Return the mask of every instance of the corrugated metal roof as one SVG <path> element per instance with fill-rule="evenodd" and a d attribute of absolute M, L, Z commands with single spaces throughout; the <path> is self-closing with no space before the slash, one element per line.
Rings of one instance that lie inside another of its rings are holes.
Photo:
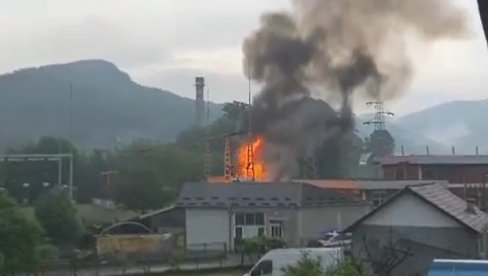
<path fill-rule="evenodd" d="M 429 184 L 438 184 L 442 186 L 447 187 L 449 181 L 439 180 L 362 180 L 358 182 L 360 182 L 361 186 L 364 190 L 400 190 L 408 186 L 424 185 Z"/>
<path fill-rule="evenodd" d="M 347 195 L 339 192 L 322 189 L 306 183 L 286 182 L 237 182 L 214 184 L 216 183 L 196 182 L 184 183 L 175 206 L 190 207 L 227 207 L 231 206 L 248 207 L 285 207 L 304 206 L 308 207 L 338 204 L 352 204 L 365 203 Z"/>
<path fill-rule="evenodd" d="M 437 164 L 441 165 L 443 164 L 447 165 L 450 164 L 452 165 L 461 164 L 465 165 L 470 164 L 488 164 L 488 155 L 412 155 L 408 156 L 390 156 L 379 158 L 375 161 L 382 165 L 394 165 L 403 163 L 418 164 Z"/>
<path fill-rule="evenodd" d="M 463 223 L 467 226 L 480 233 L 487 230 L 488 223 L 488 215 L 475 206 L 472 206 L 472 212 L 468 211 L 468 203 L 452 193 L 440 185 L 436 184 L 432 185 L 428 185 L 408 186 L 407 188 L 436 207 Z"/>
<path fill-rule="evenodd" d="M 430 184 L 434 184 L 436 183 L 447 187 L 448 181 L 440 180 L 296 180 L 297 182 L 301 182 L 310 184 L 324 189 L 347 190 L 400 190 L 408 186 L 415 185 Z"/>

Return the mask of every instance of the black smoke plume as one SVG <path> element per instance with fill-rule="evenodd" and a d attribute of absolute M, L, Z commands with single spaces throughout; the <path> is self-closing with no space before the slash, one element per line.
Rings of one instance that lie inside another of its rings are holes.
<path fill-rule="evenodd" d="M 291 12 L 270 13 L 262 15 L 259 28 L 245 39 L 243 44 L 244 60 L 244 73 L 255 81 L 264 84 L 264 88 L 254 99 L 252 110 L 253 133 L 264 136 L 266 141 L 266 156 L 272 179 L 283 180 L 292 177 L 296 169 L 296 158 L 311 153 L 331 135 L 350 130 L 353 126 L 350 98 L 353 93 L 361 93 L 372 98 L 390 99 L 402 92 L 412 75 L 411 61 L 407 54 L 408 38 L 415 37 L 424 43 L 444 38 L 458 38 L 466 33 L 465 15 L 447 0 L 294 0 Z M 324 99 L 341 99 L 341 110 L 334 110 L 324 100 L 311 98 L 311 88 L 321 90 Z"/>

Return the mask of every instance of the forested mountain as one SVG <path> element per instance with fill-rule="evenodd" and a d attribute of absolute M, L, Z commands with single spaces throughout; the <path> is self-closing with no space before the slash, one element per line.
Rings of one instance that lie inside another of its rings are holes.
<path fill-rule="evenodd" d="M 183 130 L 191 126 L 194 121 L 194 100 L 176 95 L 168 91 L 142 86 L 133 81 L 128 74 L 121 71 L 112 63 L 102 60 L 85 60 L 64 64 L 60 64 L 24 69 L 0 76 L 0 148 L 13 147 L 31 142 L 43 136 L 70 137 L 74 144 L 82 148 L 107 148 L 139 138 L 148 138 L 163 141 L 171 141 Z M 211 114 L 216 117 L 221 114 L 219 105 L 210 104 Z M 195 80 L 189 79 L 189 86 Z"/>
<path fill-rule="evenodd" d="M 189 128 L 194 123 L 194 100 L 176 95 L 168 91 L 143 86 L 131 80 L 130 76 L 120 70 L 112 63 L 102 60 L 85 60 L 76 62 L 23 69 L 0 76 L 0 149 L 21 146 L 45 136 L 70 138 L 78 148 L 108 148 L 142 138 L 154 139 L 162 142 L 173 141 L 181 131 Z M 446 103 L 387 121 L 387 127 L 396 141 L 396 152 L 399 153 L 402 144 L 406 153 L 425 153 L 425 146 L 429 145 L 431 153 L 449 153 L 451 145 L 455 145 L 458 153 L 474 153 L 475 146 L 479 146 L 481 153 L 488 153 L 488 125 L 485 121 L 488 111 L 488 100 L 479 101 L 459 101 Z M 372 130 L 370 126 L 361 125 L 372 116 L 360 116 L 356 125 L 361 137 L 367 137 Z M 222 114 L 222 105 L 210 104 L 212 118 L 216 118 Z M 189 87 L 194 79 L 188 79 Z M 73 90 L 70 94 L 70 84 Z"/>

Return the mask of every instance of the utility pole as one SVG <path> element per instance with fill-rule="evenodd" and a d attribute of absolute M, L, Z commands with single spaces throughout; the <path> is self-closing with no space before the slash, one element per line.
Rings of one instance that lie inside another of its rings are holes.
<path fill-rule="evenodd" d="M 69 151 L 70 155 L 69 162 L 69 193 L 72 200 L 73 200 L 73 174 L 74 166 L 73 145 L 73 139 L 72 135 L 73 129 L 73 114 L 72 110 L 73 92 L 73 84 L 74 83 L 70 82 L 69 109 L 69 128 L 68 139 L 70 143 Z"/>
<path fill-rule="evenodd" d="M 252 115 L 251 111 L 252 107 L 251 83 L 251 76 L 250 71 L 249 69 L 248 76 L 248 109 L 249 107 L 248 114 L 248 135 L 247 156 L 247 166 L 246 171 L 247 175 L 247 179 L 253 181 L 255 180 L 254 159 L 253 141 L 252 124 Z"/>

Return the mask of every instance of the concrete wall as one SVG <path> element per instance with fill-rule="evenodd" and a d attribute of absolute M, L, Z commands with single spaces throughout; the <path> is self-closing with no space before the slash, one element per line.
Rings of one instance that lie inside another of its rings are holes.
<path fill-rule="evenodd" d="M 369 212 L 372 208 L 368 205 L 344 205 L 342 206 L 334 206 L 311 208 L 305 208 L 300 210 L 301 216 L 301 232 L 300 239 L 305 243 L 309 240 L 319 238 L 321 232 L 333 230 L 333 229 L 340 230 L 350 225 Z"/>
<path fill-rule="evenodd" d="M 198 209 L 186 208 L 186 244 L 188 245 L 192 244 L 211 243 L 217 242 L 229 244 L 229 239 L 230 223 L 228 209 Z"/>

